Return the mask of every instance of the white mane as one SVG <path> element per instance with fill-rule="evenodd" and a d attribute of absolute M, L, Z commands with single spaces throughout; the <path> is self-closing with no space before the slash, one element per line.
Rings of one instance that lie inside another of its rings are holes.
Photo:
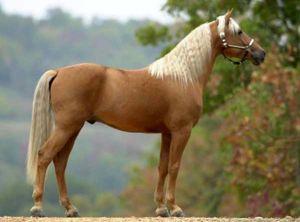
<path fill-rule="evenodd" d="M 151 75 L 157 78 L 163 78 L 169 76 L 178 81 L 184 83 L 192 82 L 200 76 L 207 71 L 205 67 L 208 62 L 210 62 L 212 49 L 211 42 L 211 33 L 210 28 L 208 22 L 195 29 L 182 40 L 173 50 L 163 57 L 157 60 L 150 65 L 148 70 Z"/>
<path fill-rule="evenodd" d="M 184 83 L 192 82 L 202 75 L 206 72 L 206 64 L 210 62 L 212 49 L 211 42 L 211 32 L 208 22 L 195 29 L 189 34 L 170 52 L 168 54 L 152 63 L 149 67 L 148 70 L 151 75 L 157 78 L 163 78 L 169 76 L 178 81 Z M 225 32 L 226 23 L 225 18 L 226 15 L 222 15 L 217 18 L 218 22 L 218 33 Z M 236 34 L 241 30 L 238 24 L 234 19 L 230 18 L 228 29 L 233 33 Z"/>

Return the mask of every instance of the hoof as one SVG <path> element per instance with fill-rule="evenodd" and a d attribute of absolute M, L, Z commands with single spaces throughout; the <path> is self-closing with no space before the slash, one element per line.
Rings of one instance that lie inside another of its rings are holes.
<path fill-rule="evenodd" d="M 65 212 L 66 217 L 79 217 L 79 214 L 77 210 L 75 209 L 71 209 Z"/>
<path fill-rule="evenodd" d="M 42 210 L 43 209 L 33 206 L 35 207 L 32 207 L 30 211 L 30 215 L 33 217 L 45 217 L 45 215 Z"/>
<path fill-rule="evenodd" d="M 155 212 L 156 214 L 156 216 L 161 217 L 169 217 L 170 215 L 168 210 L 167 207 L 160 207 L 162 208 L 157 208 Z"/>
<path fill-rule="evenodd" d="M 185 217 L 185 216 L 184 212 L 180 209 L 176 209 L 172 211 L 171 212 L 171 217 Z"/>

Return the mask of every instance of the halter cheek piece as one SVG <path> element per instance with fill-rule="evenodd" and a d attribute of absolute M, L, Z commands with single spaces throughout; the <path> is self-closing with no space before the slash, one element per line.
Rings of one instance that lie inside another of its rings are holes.
<path fill-rule="evenodd" d="M 228 44 L 225 37 L 225 33 L 224 32 L 220 32 L 220 36 L 222 43 L 223 47 L 222 53 L 224 57 L 225 58 L 235 65 L 239 65 L 243 63 L 246 59 L 247 56 L 249 52 L 249 50 L 252 46 L 254 42 L 254 39 L 251 39 L 247 46 L 241 46 Z M 224 54 L 224 50 L 228 48 L 233 48 L 245 50 L 244 54 L 241 60 L 239 61 L 235 61 L 228 57 Z"/>

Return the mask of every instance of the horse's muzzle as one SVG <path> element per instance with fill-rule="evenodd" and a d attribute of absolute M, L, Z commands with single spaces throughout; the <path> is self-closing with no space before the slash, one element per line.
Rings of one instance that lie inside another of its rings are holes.
<path fill-rule="evenodd" d="M 264 50 L 260 50 L 262 51 L 254 52 L 252 53 L 252 57 L 254 65 L 259 65 L 264 62 L 265 56 L 266 54 Z"/>

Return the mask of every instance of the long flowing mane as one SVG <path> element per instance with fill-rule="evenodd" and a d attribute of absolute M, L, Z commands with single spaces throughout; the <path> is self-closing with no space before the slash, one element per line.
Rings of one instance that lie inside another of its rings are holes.
<path fill-rule="evenodd" d="M 178 81 L 184 83 L 192 82 L 197 79 L 197 77 L 201 75 L 207 71 L 206 64 L 210 61 L 212 48 L 211 43 L 211 33 L 210 28 L 208 23 L 205 23 L 195 29 L 190 33 L 181 41 L 177 45 L 173 50 L 163 57 L 157 60 L 150 65 L 148 69 L 149 73 L 153 76 L 157 78 L 163 78 L 169 76 Z"/>

